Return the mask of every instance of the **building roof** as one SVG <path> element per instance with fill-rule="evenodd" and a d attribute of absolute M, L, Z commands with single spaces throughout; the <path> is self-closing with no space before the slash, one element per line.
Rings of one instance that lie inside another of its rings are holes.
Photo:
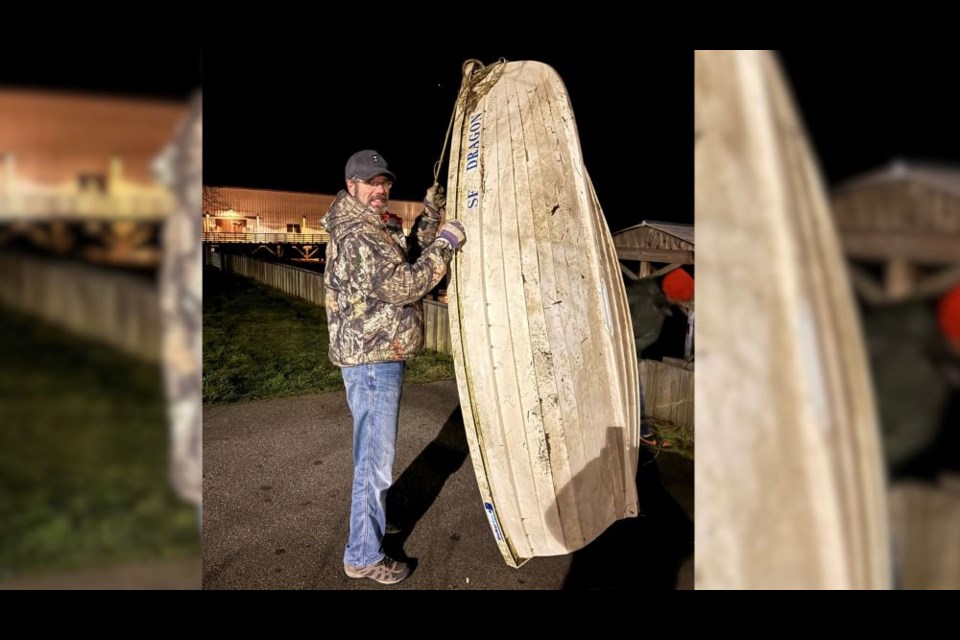
<path fill-rule="evenodd" d="M 840 185 L 831 193 L 831 209 L 839 231 L 848 239 L 854 235 L 871 236 L 873 244 L 896 241 L 887 248 L 891 256 L 903 251 L 903 242 L 920 242 L 909 253 L 918 258 L 936 253 L 957 253 L 955 248 L 956 238 L 960 231 L 960 167 L 894 161 L 889 165 L 856 177 Z M 870 251 L 876 254 L 880 244 Z M 888 240 L 880 240 L 884 235 Z"/>
<path fill-rule="evenodd" d="M 689 224 L 673 223 L 653 221 L 644 221 L 639 224 L 615 232 L 611 235 L 616 236 L 634 230 L 646 227 L 668 234 L 686 242 L 694 244 L 694 225 Z"/>
<path fill-rule="evenodd" d="M 204 213 L 219 215 L 231 210 L 237 214 L 253 216 L 260 215 L 288 214 L 318 216 L 325 215 L 335 196 L 321 194 L 228 187 L 205 187 Z"/>
<path fill-rule="evenodd" d="M 960 167 L 907 161 L 898 159 L 893 161 L 887 166 L 864 173 L 842 183 L 835 190 L 836 196 L 848 191 L 866 187 L 911 182 L 921 184 L 941 192 L 960 198 Z"/>

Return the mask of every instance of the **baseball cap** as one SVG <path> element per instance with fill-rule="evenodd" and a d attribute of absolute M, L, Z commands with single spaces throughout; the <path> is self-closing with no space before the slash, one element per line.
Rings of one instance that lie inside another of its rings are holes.
<path fill-rule="evenodd" d="M 382 155 L 375 150 L 364 150 L 354 153 L 348 160 L 345 167 L 345 179 L 350 180 L 354 178 L 359 178 L 362 180 L 369 180 L 378 175 L 386 175 L 393 181 L 397 180 L 395 174 L 389 170 L 389 165 Z"/>

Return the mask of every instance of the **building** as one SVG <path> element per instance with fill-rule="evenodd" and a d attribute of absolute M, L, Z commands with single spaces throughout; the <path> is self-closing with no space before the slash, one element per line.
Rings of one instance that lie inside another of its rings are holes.
<path fill-rule="evenodd" d="M 157 228 L 173 207 L 173 195 L 156 177 L 153 164 L 187 113 L 185 104 L 158 100 L 144 100 L 37 91 L 0 90 L 0 243 L 22 241 L 54 253 L 75 255 L 89 261 L 123 265 L 154 266 L 158 263 Z"/>
<path fill-rule="evenodd" d="M 208 243 L 217 244 L 249 245 L 252 254 L 263 249 L 277 257 L 284 255 L 284 246 L 290 245 L 294 253 L 307 260 L 322 261 L 324 245 L 329 241 L 329 236 L 319 223 L 335 199 L 334 195 L 242 188 L 205 186 L 203 196 L 203 240 Z M 405 232 L 409 233 L 413 223 L 422 211 L 422 202 L 390 200 L 390 211 L 402 219 Z"/>

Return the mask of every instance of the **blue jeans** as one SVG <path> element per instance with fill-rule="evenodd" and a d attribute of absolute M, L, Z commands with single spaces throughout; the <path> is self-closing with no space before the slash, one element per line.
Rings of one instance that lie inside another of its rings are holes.
<path fill-rule="evenodd" d="M 357 567 L 364 567 L 377 563 L 383 558 L 382 543 L 386 521 L 386 494 L 391 485 L 405 362 L 390 362 L 342 368 L 347 400 L 354 420 L 353 441 L 354 473 L 351 504 L 349 540 L 344 553 L 344 563 Z"/>

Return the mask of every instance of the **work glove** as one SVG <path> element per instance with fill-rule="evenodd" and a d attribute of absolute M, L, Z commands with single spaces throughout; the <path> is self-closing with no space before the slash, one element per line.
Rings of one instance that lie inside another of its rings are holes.
<path fill-rule="evenodd" d="M 457 220 L 448 220 L 441 228 L 437 236 L 437 240 L 446 240 L 450 245 L 452 249 L 456 251 L 466 240 L 465 232 L 462 224 Z"/>
<path fill-rule="evenodd" d="M 435 183 L 427 190 L 426 195 L 423 201 L 424 206 L 428 213 L 433 217 L 439 217 L 441 210 L 445 207 L 446 197 L 443 186 Z"/>

